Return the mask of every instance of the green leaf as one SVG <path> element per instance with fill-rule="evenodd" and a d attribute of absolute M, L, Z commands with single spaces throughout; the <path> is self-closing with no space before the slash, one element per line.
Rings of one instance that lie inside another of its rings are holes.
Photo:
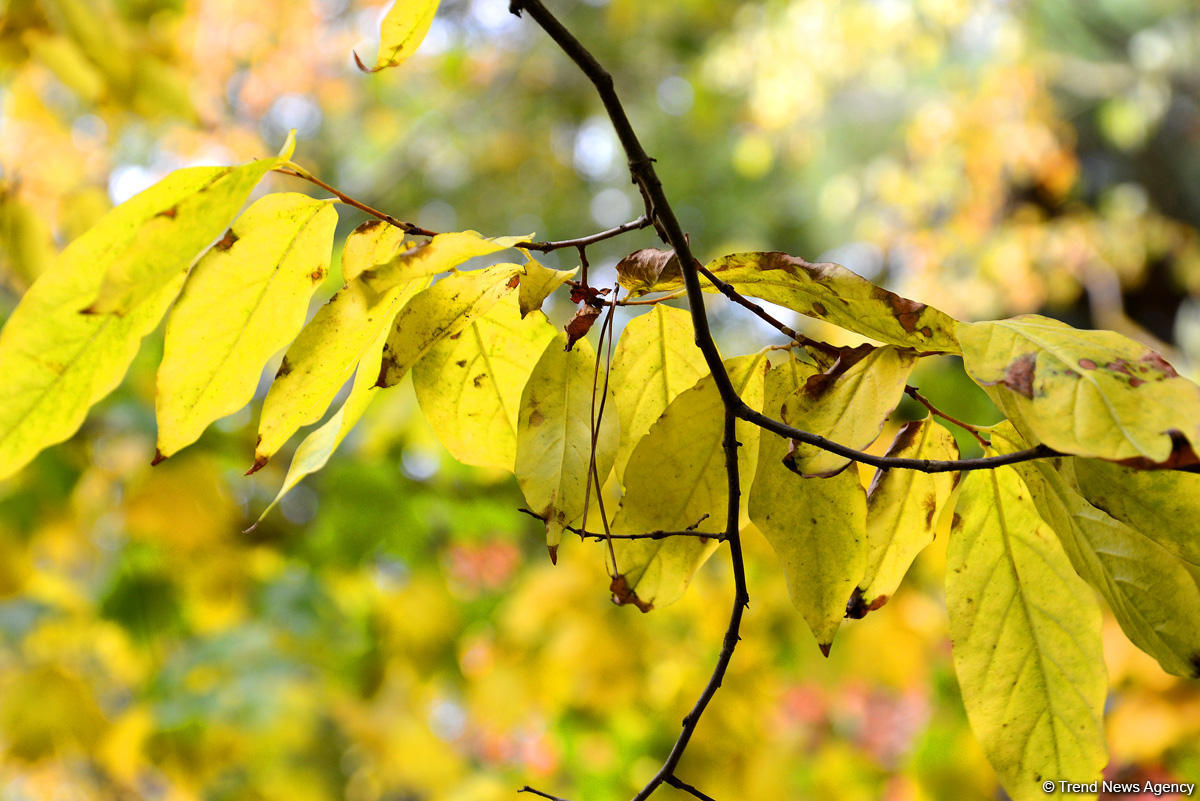
<path fill-rule="evenodd" d="M 1008 320 L 963 324 L 957 328 L 966 369 L 1028 440 L 1071 454 L 1111 460 L 1131 460 L 1138 466 L 1161 465 L 1194 458 L 1193 447 L 1200 442 L 1200 387 L 1182 377 L 1153 350 L 1112 331 L 1081 331 L 1058 321 L 1036 315 L 1025 315 Z"/>
<path fill-rule="evenodd" d="M 342 253 L 341 268 L 343 282 L 348 283 L 359 277 L 364 271 L 374 269 L 387 264 L 401 253 L 417 246 L 414 242 L 406 242 L 404 230 L 379 220 L 369 220 L 359 225 L 346 239 Z"/>
<path fill-rule="evenodd" d="M 707 269 L 742 295 L 760 298 L 883 342 L 924 351 L 960 352 L 954 333 L 955 320 L 937 309 L 897 295 L 872 283 L 840 265 L 829 263 L 813 263 L 779 252 L 750 252 L 727 255 L 708 264 Z M 683 285 L 681 277 L 655 283 L 653 291 L 675 290 Z M 704 291 L 717 291 L 708 280 L 703 280 Z M 678 275 L 678 270 L 665 270 L 663 275 Z"/>
<path fill-rule="evenodd" d="M 1078 458 L 1073 460 L 1075 474 L 1081 493 L 1089 503 L 1139 532 L 1176 556 L 1194 566 L 1200 567 L 1200 539 L 1196 533 L 1200 515 L 1200 475 L 1176 471 L 1155 471 L 1137 470 L 1102 461 Z"/>
<path fill-rule="evenodd" d="M 844 615 L 849 600 L 866 567 L 866 495 L 855 469 L 846 470 L 831 478 L 801 478 L 782 464 L 789 445 L 783 438 L 767 435 L 760 441 L 757 470 L 749 494 L 749 518 L 768 540 L 781 560 L 792 602 L 814 634 L 823 653 L 827 655 Z M 816 370 L 790 355 L 787 361 L 771 369 L 766 378 L 765 409 L 767 414 L 780 407 L 789 396 L 801 389 Z"/>
<path fill-rule="evenodd" d="M 957 473 L 923 473 L 915 470 L 881 469 L 876 472 L 867 496 L 867 568 L 858 586 L 863 604 L 868 611 L 882 606 L 895 592 L 915 558 L 934 538 L 938 520 L 945 511 L 958 477 Z M 927 418 L 905 424 L 897 434 L 886 455 L 895 457 L 943 460 L 958 459 L 959 453 L 953 434 Z"/>
<path fill-rule="evenodd" d="M 69 256 L 70 248 L 28 290 L 0 333 L 0 437 L 0 479 L 12 475 L 46 447 L 69 438 L 81 425 L 89 408 L 119 385 L 143 338 L 156 327 L 185 280 L 182 272 L 155 294 L 130 308 L 122 317 L 81 315 L 78 310 L 94 296 L 102 276 L 86 261 Z"/>
<path fill-rule="evenodd" d="M 554 270 L 546 267 L 530 257 L 521 276 L 519 291 L 520 313 L 523 318 L 534 310 L 539 310 L 547 297 L 577 272 L 578 268 L 570 270 Z"/>
<path fill-rule="evenodd" d="M 522 393 L 536 364 L 555 334 L 555 329 L 539 311 L 521 318 L 516 297 L 509 293 L 485 315 L 470 322 L 458 337 L 446 338 L 434 345 L 413 369 L 413 383 L 420 406 L 438 438 L 455 459 L 465 464 L 513 470 L 516 461 L 518 414 Z"/>
<path fill-rule="evenodd" d="M 383 293 L 400 284 L 450 270 L 472 258 L 491 254 L 508 248 L 528 238 L 519 236 L 510 236 L 488 239 L 473 231 L 439 234 L 426 243 L 413 246 L 395 256 L 387 262 L 363 269 L 357 277 L 369 288 L 377 293 Z"/>
<path fill-rule="evenodd" d="M 580 340 L 572 350 L 566 350 L 566 334 L 560 332 L 548 344 L 538 360 L 522 393 L 519 410 L 515 465 L 517 481 L 530 508 L 546 519 L 547 541 L 553 555 L 564 528 L 581 520 L 585 514 L 585 495 L 590 466 L 593 382 L 596 354 L 587 340 Z M 596 437 L 595 466 L 602 485 L 611 470 L 619 437 L 619 420 L 609 400 Z M 599 409 L 604 398 L 601 385 L 596 388 L 595 409 Z M 592 486 L 593 499 L 600 490 Z"/>
<path fill-rule="evenodd" d="M 689 312 L 658 304 L 648 313 L 636 317 L 627 324 L 619 339 L 612 362 L 610 380 L 621 423 L 621 440 L 616 459 L 617 477 L 622 477 L 634 448 L 675 397 L 694 384 L 709 371 L 703 355 L 694 342 Z"/>
<path fill-rule="evenodd" d="M 1031 491 L 1040 515 L 1052 526 L 1077 572 L 1103 596 L 1129 640 L 1158 661 L 1164 670 L 1172 674 L 1200 678 L 1200 571 L 1149 537 L 1089 503 L 1079 492 L 1075 470 L 1081 459 L 1037 460 L 1015 466 Z M 988 429 L 989 436 L 999 452 L 1008 452 L 1029 447 L 1009 422 Z"/>
<path fill-rule="evenodd" d="M 269 194 L 252 205 L 235 223 L 225 238 L 206 254 L 194 268 L 167 325 L 163 360 L 158 372 L 156 404 L 158 424 L 158 457 L 165 458 L 196 440 L 211 422 L 237 410 L 252 399 L 264 365 L 272 355 L 292 340 L 303 325 L 312 293 L 328 272 L 337 214 L 329 201 L 314 200 L 300 193 Z"/>
<path fill-rule="evenodd" d="M 105 215 L 95 226 L 73 243 L 61 257 L 104 276 L 86 310 L 88 314 L 126 314 L 189 268 L 198 253 L 224 232 L 264 174 L 287 160 L 295 145 L 292 134 L 278 157 L 258 160 L 236 167 L 196 167 L 179 170 Z"/>
<path fill-rule="evenodd" d="M 321 418 L 338 392 L 354 372 L 380 331 L 387 331 L 397 313 L 411 298 L 428 285 L 429 277 L 418 278 L 379 294 L 369 288 L 360 276 L 332 297 L 304 327 L 288 349 L 265 399 L 260 419 L 254 470 L 263 466 L 300 427 L 313 423 Z M 379 368 L 377 363 L 374 367 L 377 378 Z"/>
<path fill-rule="evenodd" d="M 410 57 L 418 48 L 430 29 L 439 4 L 438 0 L 396 0 L 382 21 L 380 33 L 380 46 L 376 65 L 369 69 L 354 55 L 358 67 L 365 72 L 373 73 L 386 68 L 398 66 Z"/>
<path fill-rule="evenodd" d="M 878 437 L 887 418 L 900 402 L 908 376 L 915 364 L 916 356 L 912 351 L 888 346 L 878 348 L 862 347 L 844 350 L 835 363 L 825 371 L 809 377 L 804 384 L 788 397 L 782 408 L 783 420 L 795 427 L 823 436 L 861 451 Z M 847 458 L 805 444 L 797 444 L 792 461 L 805 476 L 828 477 L 844 469 L 851 462 Z"/>
<path fill-rule="evenodd" d="M 473 320 L 485 314 L 500 298 L 514 289 L 521 268 L 515 264 L 499 264 L 478 270 L 451 274 L 415 296 L 397 315 L 385 346 L 377 383 L 381 388 L 395 385 L 430 348 L 445 338 L 459 333 Z"/>
<path fill-rule="evenodd" d="M 660 530 L 677 531 L 689 528 L 714 534 L 724 532 L 728 491 L 723 452 L 724 406 L 710 374 L 676 397 L 635 447 L 625 470 L 626 494 L 612 526 L 614 533 L 637 534 Z M 614 572 L 624 577 L 627 593 L 617 601 L 637 603 L 642 609 L 667 605 L 681 597 L 692 577 L 716 547 L 715 541 L 691 537 L 675 537 L 670 539 L 614 541 L 616 564 Z M 767 363 L 764 352 L 735 358 L 725 362 L 734 386 L 748 405 L 759 407 Z M 735 433 L 740 444 L 738 462 L 742 486 L 751 486 L 758 456 L 759 429 L 739 420 Z M 747 498 L 742 494 L 743 513 Z"/>
<path fill-rule="evenodd" d="M 947 552 L 946 595 L 955 666 L 970 724 L 1013 801 L 1044 799 L 1043 780 L 1096 781 L 1107 760 L 1102 715 L 1107 686 L 1100 633 L 1101 615 L 1093 594 L 1076 573 L 1050 527 L 1039 516 L 1029 490 L 1014 469 L 1002 467 L 994 470 L 970 472 L 965 479 Z"/>
<path fill-rule="evenodd" d="M 262 521 L 284 496 L 307 476 L 322 469 L 380 391 L 375 385 L 378 361 L 382 355 L 387 329 L 381 329 L 365 350 L 356 370 L 350 391 L 342 405 L 326 422 L 306 436 L 297 447 L 282 485 L 276 496 L 261 514 L 254 525 Z"/>

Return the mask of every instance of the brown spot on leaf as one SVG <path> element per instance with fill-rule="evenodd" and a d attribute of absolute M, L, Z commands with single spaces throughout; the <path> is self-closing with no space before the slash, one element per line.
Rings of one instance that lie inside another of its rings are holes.
<path fill-rule="evenodd" d="M 1191 678 L 1200 678 L 1200 653 L 1191 655 L 1190 662 L 1192 669 Z"/>
<path fill-rule="evenodd" d="M 535 408 L 530 413 L 528 420 L 529 426 L 533 427 L 540 426 L 545 421 L 545 417 L 539 410 Z"/>
<path fill-rule="evenodd" d="M 286 356 L 281 361 L 280 365 L 275 375 L 275 379 L 277 380 L 288 375 L 292 371 L 292 367 Z"/>
<path fill-rule="evenodd" d="M 1156 352 L 1150 352 L 1143 356 L 1139 361 L 1145 364 L 1148 369 L 1162 373 L 1165 378 L 1171 378 L 1178 377 L 1178 373 L 1161 355 Z"/>
<path fill-rule="evenodd" d="M 872 601 L 868 607 L 868 611 L 876 611 L 887 603 L 890 598 L 888 595 L 879 595 Z"/>
<path fill-rule="evenodd" d="M 952 516 L 951 524 L 951 528 L 956 530 L 961 528 L 962 520 L 960 515 L 956 511 Z"/>
<path fill-rule="evenodd" d="M 168 458 L 160 449 L 156 449 L 155 455 L 151 463 L 151 466 L 156 466 Z"/>
<path fill-rule="evenodd" d="M 1097 363 L 1090 359 L 1082 358 L 1078 361 L 1078 365 L 1082 368 L 1086 370 L 1093 370 L 1097 368 Z"/>
<path fill-rule="evenodd" d="M 383 221 L 378 219 L 374 219 L 363 222 L 354 229 L 354 233 L 362 234 L 370 231 L 384 224 Z"/>
<path fill-rule="evenodd" d="M 508 289 L 516 288 L 520 283 L 520 278 L 519 274 L 514 274 L 509 280 L 506 285 Z"/>
<path fill-rule="evenodd" d="M 861 587 L 856 587 L 847 603 L 844 617 L 850 619 L 860 619 L 864 617 L 869 610 Z"/>
<path fill-rule="evenodd" d="M 456 340 L 460 337 L 462 332 L 461 331 L 452 334 L 448 336 L 448 339 L 452 340 Z"/>
<path fill-rule="evenodd" d="M 933 524 L 933 519 L 937 509 L 937 502 L 936 495 L 932 493 L 924 498 L 923 505 L 926 511 L 925 525 L 931 528 Z"/>
<path fill-rule="evenodd" d="M 1141 379 L 1136 377 L 1132 377 L 1129 383 L 1131 387 L 1135 388 L 1147 382 Z"/>
<path fill-rule="evenodd" d="M 576 341 L 585 336 L 590 330 L 600 313 L 600 309 L 592 306 L 585 301 L 580 303 L 576 313 L 564 328 L 567 335 L 567 342 L 565 350 L 570 351 Z"/>
<path fill-rule="evenodd" d="M 455 362 L 456 366 L 460 367 L 465 367 L 467 363 L 468 362 L 464 359 L 460 359 Z"/>
<path fill-rule="evenodd" d="M 549 557 L 553 565 L 557 565 L 557 561 L 558 545 L 547 545 Z"/>
<path fill-rule="evenodd" d="M 322 268 L 319 267 L 310 273 L 310 277 L 314 283 L 319 283 L 324 279 L 326 275 L 326 271 Z"/>
<path fill-rule="evenodd" d="M 827 310 L 825 306 L 819 302 L 813 302 L 813 310 L 816 314 L 820 316 L 824 316 L 827 314 Z"/>
<path fill-rule="evenodd" d="M 836 360 L 825 372 L 811 376 L 806 381 L 804 391 L 809 397 L 816 398 L 828 391 L 834 382 L 854 365 L 872 352 L 875 348 L 867 343 L 854 348 L 841 348 Z"/>
<path fill-rule="evenodd" d="M 473 384 L 475 388 L 479 388 L 482 384 L 486 377 L 486 373 L 481 373 L 473 378 Z"/>
<path fill-rule="evenodd" d="M 1027 398 L 1032 399 L 1033 395 L 1033 386 L 1036 363 L 1036 353 L 1030 352 L 1019 357 L 1007 366 L 1002 384 Z"/>
<path fill-rule="evenodd" d="M 224 251 L 228 250 L 238 241 L 239 237 L 230 229 L 228 229 L 223 236 L 214 246 L 217 250 Z"/>
<path fill-rule="evenodd" d="M 880 287 L 874 287 L 871 292 L 871 298 L 884 302 L 891 310 L 892 314 L 906 332 L 913 333 L 916 329 L 918 320 L 927 305 L 900 296 Z"/>
<path fill-rule="evenodd" d="M 396 383 L 396 379 L 391 378 L 391 374 L 399 370 L 400 365 L 396 358 L 392 356 L 385 345 L 379 375 L 377 379 L 376 386 L 382 388 L 386 388 L 392 386 Z"/>
<path fill-rule="evenodd" d="M 267 464 L 269 460 L 269 457 L 264 455 L 256 454 L 255 460 L 252 467 L 244 474 L 248 476 L 254 474 Z"/>
<path fill-rule="evenodd" d="M 613 602 L 620 606 L 633 603 L 642 613 L 649 612 L 653 607 L 653 603 L 640 600 L 635 591 L 629 586 L 624 574 L 615 575 L 610 584 L 610 590 Z"/>
<path fill-rule="evenodd" d="M 170 206 L 172 207 L 159 212 L 154 216 L 159 217 L 164 217 L 170 219 L 176 218 L 177 214 L 177 206 Z"/>

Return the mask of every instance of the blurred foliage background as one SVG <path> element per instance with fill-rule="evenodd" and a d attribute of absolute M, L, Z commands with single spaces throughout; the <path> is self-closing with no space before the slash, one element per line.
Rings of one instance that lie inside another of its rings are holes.
<path fill-rule="evenodd" d="M 0 799 L 400 800 L 509 798 L 524 783 L 579 799 L 626 797 L 653 773 L 713 665 L 731 596 L 727 561 L 718 553 L 681 603 L 645 616 L 609 604 L 600 550 L 569 543 L 553 569 L 511 478 L 458 467 L 440 450 L 403 385 L 377 404 L 328 469 L 299 488 L 253 533 L 241 533 L 271 499 L 283 476 L 278 463 L 248 479 L 256 410 L 222 420 L 199 444 L 153 470 L 153 374 L 161 338 L 150 337 L 124 386 L 94 410 L 82 432 L 0 486 Z M 835 260 L 893 289 L 967 319 L 1039 311 L 1081 326 L 1113 328 L 1155 344 L 1192 376 L 1200 347 L 1200 14 L 1193 0 L 677 0 L 565 0 L 551 4 L 610 69 L 699 254 L 709 258 L 737 249 L 780 249 L 815 260 Z M 382 7 L 359 0 L 3 0 L 0 10 L 0 318 L 64 245 L 108 209 L 179 166 L 237 161 L 274 152 L 289 128 L 299 130 L 298 162 L 345 191 L 424 227 L 569 238 L 623 222 L 642 210 L 616 143 L 586 82 L 534 26 L 509 16 L 505 0 L 446 0 L 420 53 L 404 68 L 366 77 L 353 69 L 352 48 L 370 60 Z M 887 607 L 845 627 L 826 661 L 792 609 L 769 547 L 753 532 L 747 541 L 752 605 L 733 666 L 679 773 L 717 798 L 996 799 L 995 779 L 967 729 L 951 668 L 940 587 L 943 540 L 931 547 Z M 1132 648 L 1110 620 L 1105 638 L 1112 690 L 1107 710 L 1113 778 L 1200 781 L 1200 692 Z M 988 423 L 994 414 L 952 361 L 926 368 L 922 388 L 950 412 Z M 753 319 L 718 311 L 719 338 L 730 354 L 775 341 Z M 597 274 L 654 237 L 645 232 L 593 249 Z M 272 189 L 305 190 L 296 180 L 274 175 Z M 549 256 L 551 266 L 573 266 L 573 252 Z M 361 220 L 346 209 L 341 236 Z"/>

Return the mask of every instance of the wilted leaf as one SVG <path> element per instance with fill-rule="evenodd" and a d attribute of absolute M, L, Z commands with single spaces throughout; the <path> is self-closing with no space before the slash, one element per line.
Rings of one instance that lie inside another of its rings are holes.
<path fill-rule="evenodd" d="M 709 263 L 707 267 L 717 278 L 729 284 L 741 294 L 762 299 L 886 343 L 926 351 L 960 352 L 954 333 L 954 319 L 933 307 L 899 296 L 868 281 L 840 265 L 828 263 L 813 263 L 779 252 L 753 252 L 728 255 Z M 682 279 L 664 280 L 651 287 L 655 291 L 676 289 L 682 286 Z M 704 291 L 717 291 L 707 280 L 702 279 Z"/>
<path fill-rule="evenodd" d="M 1133 340 L 1111 331 L 1084 331 L 1039 315 L 1023 315 L 1014 319 L 958 325 L 965 368 L 1027 439 L 1067 453 L 1111 460 L 1131 460 L 1140 466 L 1195 462 L 1194 446 L 1200 442 L 1200 387 L 1178 375 L 1160 355 Z"/>
<path fill-rule="evenodd" d="M 434 345 L 413 369 L 413 383 L 421 408 L 438 438 L 455 459 L 465 464 L 514 470 L 519 406 L 524 386 L 555 331 L 540 311 L 521 318 L 516 297 L 510 294 L 501 299 L 487 314 L 474 320 L 456 337 L 449 337 Z"/>
<path fill-rule="evenodd" d="M 304 323 L 310 297 L 328 271 L 337 215 L 329 201 L 317 201 L 299 193 L 269 194 L 250 207 L 227 234 L 194 268 L 167 326 L 163 360 L 159 370 L 156 403 L 158 426 L 158 455 L 165 458 L 194 441 L 211 422 L 239 409 L 251 400 L 266 361 L 294 338 Z"/>
<path fill-rule="evenodd" d="M 647 314 L 636 317 L 627 324 L 618 341 L 612 363 L 610 382 L 621 421 L 621 442 L 616 459 L 617 476 L 621 477 L 634 448 L 675 397 L 695 384 L 708 370 L 702 353 L 694 342 L 689 312 L 657 303 Z"/>
<path fill-rule="evenodd" d="M 548 547 L 555 548 L 564 528 L 581 520 L 585 514 L 585 492 L 588 481 L 591 447 L 592 400 L 595 352 L 585 339 L 570 352 L 565 349 L 566 335 L 560 333 L 546 346 L 526 384 L 520 401 L 515 466 L 517 480 L 531 509 L 546 519 Z M 611 470 L 619 438 L 619 419 L 610 399 L 596 436 L 595 468 L 602 484 Z M 598 410 L 603 398 L 602 387 L 597 387 L 595 405 Z M 593 498 L 599 489 L 593 487 Z"/>
<path fill-rule="evenodd" d="M 379 52 L 375 67 L 368 69 L 355 53 L 354 57 L 359 69 L 365 72 L 376 72 L 385 68 L 398 66 L 417 50 L 430 28 L 439 4 L 439 0 L 396 0 L 381 23 Z"/>
<path fill-rule="evenodd" d="M 612 527 L 614 532 L 630 534 L 662 530 L 679 531 L 696 525 L 697 531 L 719 533 L 724 531 L 728 491 L 723 452 L 724 414 L 721 399 L 711 375 L 705 377 L 675 398 L 634 449 L 625 471 L 626 494 Z M 664 606 L 680 598 L 695 572 L 715 549 L 715 541 L 691 537 L 676 537 L 671 539 L 615 541 L 616 572 L 624 576 L 631 592 L 644 604 Z M 726 364 L 733 384 L 747 404 L 759 407 L 767 361 L 761 353 L 730 359 Z M 759 433 L 757 427 L 738 421 L 736 435 L 740 444 L 738 461 L 742 487 L 751 485 L 758 455 Z M 742 494 L 743 510 L 748 495 Z"/>
<path fill-rule="evenodd" d="M 382 361 L 377 377 L 379 387 L 394 386 L 430 348 L 446 337 L 460 332 L 473 320 L 485 314 L 500 298 L 514 289 L 520 266 L 513 264 L 500 264 L 477 270 L 453 274 L 444 278 L 411 299 L 396 316 L 382 354 Z"/>
<path fill-rule="evenodd" d="M 289 159 L 295 143 L 291 134 L 279 156 L 258 160 L 236 167 L 196 167 L 177 170 L 152 187 L 106 214 L 93 228 L 74 242 L 61 258 L 81 264 L 104 276 L 85 311 L 92 314 L 125 314 L 185 272 L 200 251 L 224 232 L 264 174 Z"/>
<path fill-rule="evenodd" d="M 878 348 L 862 347 L 854 349 L 846 349 L 830 368 L 807 379 L 804 384 L 786 399 L 782 412 L 783 420 L 793 426 L 859 450 L 866 447 L 878 437 L 887 418 L 900 402 L 908 376 L 917 360 L 913 351 L 887 346 Z M 806 476 L 828 477 L 842 470 L 850 463 L 849 459 L 809 445 L 797 443 L 795 452 L 788 457 L 796 469 Z"/>
<path fill-rule="evenodd" d="M 944 512 L 958 477 L 956 473 L 925 473 L 913 470 L 880 469 L 876 473 L 867 495 L 867 569 L 859 585 L 864 610 L 876 609 L 892 596 L 917 555 L 933 540 L 938 520 Z M 945 460 L 958 459 L 959 453 L 953 435 L 929 418 L 922 421 L 909 422 L 900 429 L 886 455 L 894 457 Z"/>
<path fill-rule="evenodd" d="M 767 433 L 760 440 L 757 469 L 749 495 L 749 517 L 772 545 L 783 567 L 791 600 L 814 634 L 823 653 L 827 655 L 850 598 L 866 567 L 866 495 L 855 470 L 846 470 L 832 478 L 801 478 L 781 464 L 788 449 L 788 441 Z M 807 379 L 815 374 L 813 367 L 792 357 L 770 370 L 766 377 L 764 412 L 771 415 L 790 395 L 802 389 Z"/>
<path fill-rule="evenodd" d="M 675 281 L 682 284 L 682 273 L 679 261 L 674 252 L 651 248 L 646 248 L 634 252 L 621 259 L 616 266 L 619 284 L 629 292 L 643 293 L 656 290 L 658 284 Z"/>
<path fill-rule="evenodd" d="M 947 553 L 946 592 L 955 667 L 971 726 L 1013 801 L 1044 799 L 1043 780 L 1096 781 L 1107 760 L 1102 718 L 1107 685 L 1100 634 L 1101 615 L 1091 591 L 1075 572 L 1055 535 L 1039 516 L 1029 490 L 1014 469 L 1005 467 L 967 474 L 958 504 L 959 524 L 952 531 Z"/>
<path fill-rule="evenodd" d="M 578 268 L 570 270 L 554 270 L 546 267 L 531 258 L 525 266 L 520 279 L 519 296 L 521 317 L 524 317 L 534 310 L 539 310 L 546 298 L 577 272 Z"/>

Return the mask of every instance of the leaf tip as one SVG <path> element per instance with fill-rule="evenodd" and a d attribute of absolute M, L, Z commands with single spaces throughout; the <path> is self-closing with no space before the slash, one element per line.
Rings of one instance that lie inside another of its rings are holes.
<path fill-rule="evenodd" d="M 156 466 L 167 459 L 168 455 L 163 453 L 161 450 L 156 448 L 155 456 L 151 462 L 151 466 Z"/>
<path fill-rule="evenodd" d="M 268 462 L 270 457 L 262 454 L 256 454 L 254 463 L 248 471 L 243 475 L 252 475 L 264 467 Z"/>
<path fill-rule="evenodd" d="M 831 650 L 832 642 L 826 643 L 819 643 L 819 648 L 821 652 L 824 657 L 828 658 Z"/>
<path fill-rule="evenodd" d="M 356 51 L 352 50 L 352 57 L 358 69 L 363 73 L 370 74 L 376 71 L 376 70 L 367 67 L 358 55 Z"/>
<path fill-rule="evenodd" d="M 556 566 L 557 564 L 558 545 L 548 545 L 547 547 L 551 563 Z"/>

